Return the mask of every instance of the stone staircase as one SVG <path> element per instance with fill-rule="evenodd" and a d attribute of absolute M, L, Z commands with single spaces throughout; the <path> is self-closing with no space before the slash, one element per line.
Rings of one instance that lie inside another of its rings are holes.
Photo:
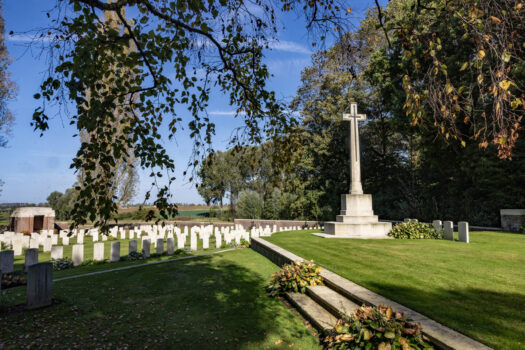
<path fill-rule="evenodd" d="M 326 332 L 334 327 L 337 319 L 345 315 L 351 316 L 358 305 L 330 288 L 326 286 L 307 287 L 307 294 L 295 293 L 287 293 L 286 297 L 314 327 L 321 331 Z"/>
<path fill-rule="evenodd" d="M 325 285 L 321 286 L 307 287 L 306 294 L 294 293 L 287 293 L 286 297 L 304 316 L 316 328 L 320 331 L 325 332 L 333 328 L 338 318 L 344 315 L 352 315 L 355 309 L 362 305 L 376 306 L 380 305 L 391 306 L 393 310 L 406 313 L 409 319 L 422 325 L 424 334 L 430 339 L 436 349 L 456 350 L 490 350 L 491 348 L 454 330 L 447 327 L 421 314 L 394 301 L 388 299 L 326 269 L 322 269 L 321 272 Z M 251 248 L 269 259 L 279 266 L 304 259 L 284 249 L 261 238 L 251 238 Z"/>

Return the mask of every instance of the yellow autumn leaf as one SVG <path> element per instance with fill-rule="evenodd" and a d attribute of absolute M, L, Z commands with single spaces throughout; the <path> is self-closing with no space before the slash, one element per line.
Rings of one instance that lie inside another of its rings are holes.
<path fill-rule="evenodd" d="M 486 55 L 485 51 L 484 50 L 480 50 L 477 55 L 478 59 L 480 59 L 480 60 L 484 58 Z"/>
<path fill-rule="evenodd" d="M 491 16 L 490 18 L 494 24 L 498 24 L 501 23 L 501 19 L 498 18 L 494 16 Z"/>
<path fill-rule="evenodd" d="M 466 142 L 462 140 L 461 143 L 462 147 L 466 147 Z"/>
<path fill-rule="evenodd" d="M 499 83 L 500 88 L 502 88 L 504 90 L 508 90 L 509 86 L 510 88 L 511 83 L 512 82 L 508 80 L 504 80 Z"/>
<path fill-rule="evenodd" d="M 468 66 L 469 62 L 466 62 L 461 66 L 460 71 L 464 71 Z"/>
<path fill-rule="evenodd" d="M 477 82 L 480 84 L 483 82 L 484 78 L 482 74 L 479 74 L 477 78 Z"/>

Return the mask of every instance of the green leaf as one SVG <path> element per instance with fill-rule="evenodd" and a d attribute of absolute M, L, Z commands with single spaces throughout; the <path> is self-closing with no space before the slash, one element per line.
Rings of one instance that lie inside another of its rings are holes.
<path fill-rule="evenodd" d="M 503 51 L 502 57 L 503 61 L 507 63 L 510 61 L 511 57 L 511 53 L 507 51 L 505 51 L 504 53 Z"/>

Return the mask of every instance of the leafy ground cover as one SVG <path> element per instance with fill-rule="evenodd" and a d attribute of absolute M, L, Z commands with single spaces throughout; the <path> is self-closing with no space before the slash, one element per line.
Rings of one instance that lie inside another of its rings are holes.
<path fill-rule="evenodd" d="M 264 287 L 271 273 L 278 271 L 278 267 L 250 249 L 241 249 L 220 254 L 121 271 L 57 282 L 54 286 L 54 297 L 59 301 L 56 305 L 35 311 L 6 314 L 0 316 L 0 327 L 3 331 L 0 340 L 0 348 L 5 349 L 35 348 L 126 349 L 321 349 L 318 340 L 305 326 L 302 319 L 279 300 L 267 296 Z M 6 291 L 13 304 L 24 300 L 25 288 L 14 288 Z"/>
<path fill-rule="evenodd" d="M 525 264 L 525 235 L 495 232 L 470 232 L 471 244 L 440 240 L 366 240 L 326 239 L 311 235 L 312 231 L 280 232 L 266 239 L 306 259 L 312 259 L 318 264 L 388 298 L 398 302 L 496 349 L 525 349 L 525 275 L 523 271 Z"/>

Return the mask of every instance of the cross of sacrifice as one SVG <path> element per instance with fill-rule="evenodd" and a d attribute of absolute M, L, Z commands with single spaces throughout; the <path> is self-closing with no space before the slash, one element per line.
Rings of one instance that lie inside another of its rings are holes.
<path fill-rule="evenodd" d="M 366 114 L 358 114 L 357 109 L 357 103 L 353 102 L 350 105 L 350 114 L 344 113 L 342 115 L 342 121 L 350 121 L 350 161 L 351 183 L 350 194 L 363 194 L 362 186 L 361 182 L 360 163 L 360 154 L 359 137 L 358 122 L 366 120 Z"/>

